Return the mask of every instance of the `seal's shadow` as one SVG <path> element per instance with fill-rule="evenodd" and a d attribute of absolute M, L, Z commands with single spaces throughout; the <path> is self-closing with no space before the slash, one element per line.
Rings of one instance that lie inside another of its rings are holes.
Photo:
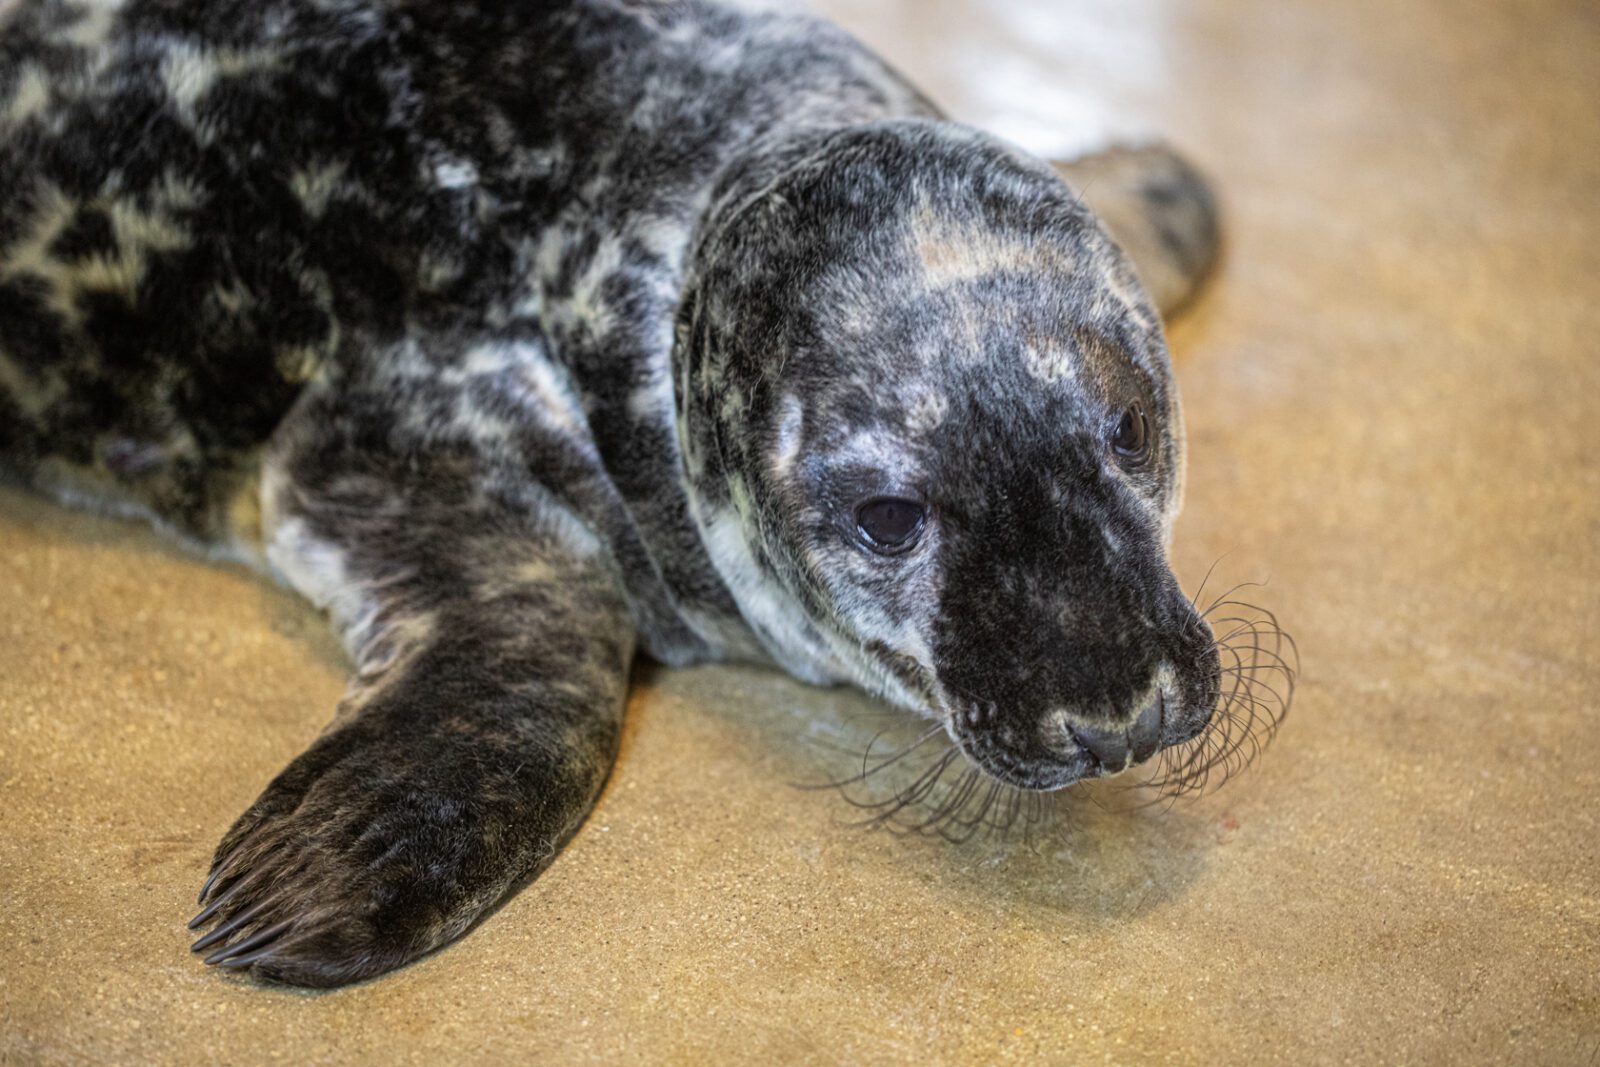
<path fill-rule="evenodd" d="M 646 695 L 633 702 L 612 787 L 627 777 L 631 751 L 657 693 L 674 695 L 761 767 L 773 790 L 790 793 L 822 822 L 817 833 L 856 836 L 890 852 L 895 867 L 935 878 L 983 903 L 1015 902 L 1038 910 L 1069 912 L 1092 921 L 1117 922 L 1183 895 L 1202 876 L 1216 841 L 1215 815 L 1191 805 L 1128 810 L 1150 797 L 1112 783 L 1094 783 L 1065 791 L 1046 822 L 1004 832 L 978 832 L 962 844 L 904 829 L 926 806 L 887 826 L 862 825 L 875 814 L 849 802 L 883 799 L 913 781 L 928 762 L 912 758 L 845 789 L 816 788 L 858 775 L 868 750 L 886 756 L 924 733 L 928 723 L 853 691 L 810 687 L 768 669 L 720 667 L 675 671 L 644 661 L 636 665 L 633 682 Z M 48 529 L 50 537 L 122 555 L 217 565 L 137 524 L 65 509 L 0 481 L 0 520 L 23 529 Z M 263 620 L 277 632 L 303 640 L 317 662 L 331 670 L 347 669 L 341 651 L 315 610 L 290 593 L 234 564 L 220 564 L 260 590 Z M 332 708 L 307 708 L 306 727 L 313 732 L 324 723 Z M 530 877 L 504 898 L 513 899 Z M 930 742 L 929 757 L 941 750 Z"/>
<path fill-rule="evenodd" d="M 883 810 L 860 806 L 889 798 L 916 781 L 946 749 L 940 734 L 903 759 L 859 782 L 829 786 L 861 775 L 865 754 L 871 767 L 926 735 L 931 723 L 848 689 L 814 689 L 775 672 L 750 668 L 717 667 L 681 672 L 643 664 L 635 673 L 635 682 L 693 710 L 772 775 L 773 789 L 787 791 L 829 823 L 819 833 L 859 835 L 887 853 L 893 868 L 918 872 L 987 904 L 1015 904 L 1043 912 L 1068 912 L 1085 921 L 1116 923 L 1182 896 L 1202 877 L 1217 842 L 1215 816 L 1205 805 L 1164 803 L 1158 795 L 1119 780 L 1078 785 L 1053 796 L 1042 817 L 1030 823 L 1022 809 L 1007 829 L 983 827 L 967 836 L 958 826 L 955 841 L 914 827 L 932 815 L 948 792 L 935 789 L 922 802 L 878 823 L 871 820 Z M 946 777 L 953 784 L 966 765 L 953 761 Z M 981 800 L 970 800 L 966 816 L 974 818 Z M 617 774 L 627 775 L 627 750 Z M 989 812 L 1002 811 L 998 797 Z"/>

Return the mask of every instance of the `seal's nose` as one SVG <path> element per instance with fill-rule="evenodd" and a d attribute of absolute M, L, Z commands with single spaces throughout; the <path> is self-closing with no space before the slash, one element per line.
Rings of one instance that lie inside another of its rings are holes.
<path fill-rule="evenodd" d="M 1142 762 L 1154 755 L 1161 747 L 1164 699 L 1157 697 L 1130 727 L 1111 729 L 1076 726 L 1071 727 L 1071 733 L 1075 741 L 1096 758 L 1106 774 L 1116 774 L 1133 764 Z"/>

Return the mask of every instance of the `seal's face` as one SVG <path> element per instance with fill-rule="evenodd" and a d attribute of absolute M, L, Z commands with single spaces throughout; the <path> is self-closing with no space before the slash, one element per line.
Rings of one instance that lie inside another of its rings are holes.
<path fill-rule="evenodd" d="M 1026 789 L 1055 789 L 1085 777 L 1117 772 L 1201 731 L 1218 699 L 1219 665 L 1211 633 L 1177 586 L 1164 549 L 1181 490 L 1182 426 L 1159 322 L 1119 252 L 1056 176 L 992 140 L 950 126 L 913 122 L 871 127 L 835 137 L 738 209 L 701 251 L 697 288 L 680 347 L 682 433 L 694 502 L 712 551 L 751 622 L 781 657 L 837 672 L 939 718 L 965 753 L 991 775 Z"/>

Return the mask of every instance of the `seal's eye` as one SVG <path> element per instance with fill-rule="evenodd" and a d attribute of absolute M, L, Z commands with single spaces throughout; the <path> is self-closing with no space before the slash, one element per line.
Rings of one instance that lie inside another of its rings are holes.
<path fill-rule="evenodd" d="M 878 497 L 867 500 L 858 506 L 855 515 L 860 538 L 870 549 L 883 554 L 894 554 L 908 550 L 915 542 L 925 520 L 925 509 L 919 502 L 902 498 Z"/>
<path fill-rule="evenodd" d="M 1116 454 L 1124 459 L 1136 462 L 1145 458 L 1148 450 L 1148 422 L 1141 406 L 1136 403 L 1124 409 L 1111 440 L 1111 444 Z"/>

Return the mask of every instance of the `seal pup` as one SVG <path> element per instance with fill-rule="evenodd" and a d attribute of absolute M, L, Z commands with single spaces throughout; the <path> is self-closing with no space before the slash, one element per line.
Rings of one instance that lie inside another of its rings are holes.
<path fill-rule="evenodd" d="M 1122 768 L 1201 735 L 1223 682 L 1216 639 L 1170 573 L 1165 546 L 1182 491 L 1183 431 L 1158 313 L 1124 254 L 1052 166 L 942 114 L 842 30 L 801 15 L 649 0 L 22 0 L 0 10 L 0 449 L 15 476 L 63 500 L 145 517 L 183 539 L 272 573 L 328 612 L 354 667 L 333 723 L 272 782 L 220 841 L 195 922 L 207 962 L 302 986 L 335 986 L 393 969 L 457 937 L 514 885 L 543 869 L 588 813 L 615 759 L 629 662 L 762 661 L 818 684 L 851 683 L 935 721 L 978 769 L 1023 790 L 1051 790 Z M 1169 305 L 1190 292 L 1215 253 L 1215 220 L 1204 185 L 1167 150 L 1122 153 L 1118 227 Z"/>

